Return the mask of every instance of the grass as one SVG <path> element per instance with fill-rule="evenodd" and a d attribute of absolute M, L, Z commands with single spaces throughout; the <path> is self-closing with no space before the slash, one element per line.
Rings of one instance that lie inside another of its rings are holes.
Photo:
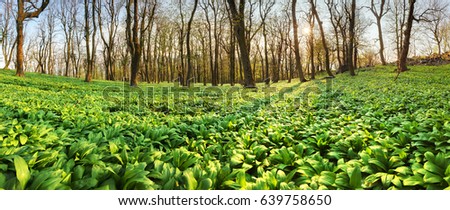
<path fill-rule="evenodd" d="M 260 83 L 256 92 L 228 86 L 214 87 L 198 85 L 192 89 L 186 89 L 169 84 L 141 84 L 139 88 L 130 88 L 120 82 L 98 81 L 88 84 L 76 79 L 28 73 L 25 78 L 14 77 L 12 71 L 0 70 L 0 188 L 5 189 L 448 189 L 450 182 L 450 91 L 449 66 L 431 67 L 415 66 L 394 81 L 396 74 L 390 66 L 360 70 L 358 76 L 339 75 L 333 81 L 317 80 L 302 84 L 282 82 L 266 87 Z"/>

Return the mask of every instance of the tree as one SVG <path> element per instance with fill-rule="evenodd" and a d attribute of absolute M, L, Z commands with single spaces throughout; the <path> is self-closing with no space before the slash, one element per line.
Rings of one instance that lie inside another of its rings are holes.
<path fill-rule="evenodd" d="M 57 15 L 61 24 L 61 28 L 63 32 L 64 38 L 64 48 L 63 57 L 65 65 L 64 76 L 68 77 L 71 65 L 76 65 L 74 64 L 75 58 L 75 39 L 77 27 L 78 1 L 60 1 L 60 7 L 58 10 Z M 76 71 L 73 76 L 78 75 Z"/>
<path fill-rule="evenodd" d="M 266 77 L 267 78 L 263 78 L 264 81 L 266 85 L 270 84 L 271 80 L 270 78 L 269 67 L 268 43 L 268 33 L 266 21 L 270 12 L 275 4 L 275 0 L 259 0 L 260 8 L 259 6 L 260 12 L 260 16 L 262 23 L 262 27 L 264 42 L 264 58 L 265 62 L 264 69 Z"/>
<path fill-rule="evenodd" d="M 123 7 L 124 0 L 111 0 L 104 3 L 102 1 L 98 1 L 98 8 L 97 6 L 99 28 L 100 32 L 100 36 L 103 43 L 104 47 L 103 53 L 105 62 L 105 72 L 106 80 L 115 80 L 115 70 L 116 60 L 114 54 L 116 46 L 116 37 L 118 32 L 119 24 L 119 19 L 120 11 Z"/>
<path fill-rule="evenodd" d="M 328 44 L 323 26 L 323 22 L 321 20 L 319 15 L 317 11 L 317 7 L 315 1 L 316 0 L 309 0 L 309 1 L 311 5 L 312 13 L 314 16 L 318 24 L 321 36 L 321 39 L 322 43 L 325 53 L 325 66 L 327 74 L 332 77 L 334 76 L 332 72 L 331 73 L 330 60 L 330 54 Z"/>
<path fill-rule="evenodd" d="M 443 53 L 442 50 L 443 46 L 442 45 L 444 38 L 444 22 L 448 17 L 448 13 L 447 15 L 449 3 L 444 3 L 443 1 L 439 0 L 430 0 L 429 3 L 428 7 L 429 9 L 435 11 L 426 16 L 427 20 L 424 25 L 427 30 L 431 32 L 432 36 L 431 38 L 436 42 L 439 56 Z"/>
<path fill-rule="evenodd" d="M 184 82 L 184 86 L 190 86 L 190 81 L 192 76 L 193 70 L 192 64 L 191 41 L 191 31 L 193 19 L 194 19 L 198 4 L 198 0 L 194 0 L 194 7 L 192 11 L 191 16 L 188 22 L 187 32 L 186 33 L 187 39 L 186 43 L 187 51 L 187 64 L 188 68 L 187 73 L 187 77 L 186 77 Z"/>
<path fill-rule="evenodd" d="M 315 17 L 311 12 L 307 14 L 307 20 L 310 26 L 309 30 L 307 31 L 308 33 L 308 45 L 309 57 L 310 61 L 309 68 L 310 76 L 312 80 L 315 80 L 316 67 L 315 66 L 315 46 L 314 33 L 315 21 Z M 312 11 L 312 6 L 311 9 Z"/>
<path fill-rule="evenodd" d="M 411 33 L 413 25 L 413 23 L 415 20 L 414 13 L 416 0 L 409 0 L 409 8 L 407 21 L 406 26 L 404 33 L 403 45 L 402 45 L 400 57 L 398 63 L 398 73 L 397 77 L 402 72 L 408 71 L 407 66 L 407 59 L 409 51 L 410 45 Z"/>
<path fill-rule="evenodd" d="M 338 63 L 339 64 L 338 69 L 338 74 L 343 68 L 344 70 L 344 63 L 345 63 L 342 58 L 346 56 L 342 56 L 343 53 L 340 51 L 345 51 L 346 48 L 344 44 L 341 49 L 341 44 L 340 29 L 343 24 L 344 17 L 343 13 L 339 11 L 338 6 L 338 4 L 333 0 L 326 0 L 325 4 L 326 3 L 330 17 L 330 21 L 333 28 L 335 45 L 335 51 Z M 341 38 L 344 39 L 344 37 Z"/>
<path fill-rule="evenodd" d="M 236 36 L 234 36 L 234 30 L 233 19 L 229 9 L 227 9 L 227 13 L 229 22 L 229 29 L 230 33 L 229 40 L 230 45 L 229 48 L 229 72 L 230 82 L 231 86 L 235 86 L 235 80 L 236 60 Z"/>
<path fill-rule="evenodd" d="M 299 44 L 298 21 L 297 23 L 296 11 L 297 1 L 298 0 L 292 0 L 292 8 L 291 6 L 292 14 L 293 25 L 294 33 L 294 43 L 295 63 L 295 69 L 298 71 L 300 80 L 301 82 L 305 82 L 307 81 L 304 76 L 302 68 L 300 53 Z"/>
<path fill-rule="evenodd" d="M 12 0 L 6 0 L 2 2 L 1 3 L 3 10 L 2 12 L 1 10 L 2 15 L 0 15 L 0 40 L 2 47 L 2 52 L 4 60 L 5 61 L 4 66 L 0 66 L 0 68 L 7 69 L 8 69 L 13 58 L 13 52 L 16 46 L 17 42 L 16 35 L 13 28 L 14 21 L 13 12 L 13 5 Z"/>
<path fill-rule="evenodd" d="M 96 16 L 96 12 L 94 8 L 96 5 L 96 0 L 91 0 L 91 2 L 88 0 L 84 0 L 84 10 L 85 26 L 84 24 L 85 32 L 86 52 L 87 70 L 86 68 L 85 82 L 91 82 L 93 73 L 95 56 L 96 50 L 96 44 L 95 46 L 97 28 L 96 19 L 95 14 Z M 90 25 L 90 21 L 92 21 L 92 31 Z M 91 34 L 92 33 L 92 41 L 91 38 Z M 91 8 L 91 11 L 88 9 Z"/>
<path fill-rule="evenodd" d="M 244 72 L 244 88 L 256 88 L 255 82 L 253 76 L 253 75 L 248 48 L 249 44 L 246 40 L 245 14 L 245 0 L 239 0 L 239 11 L 236 4 L 234 0 L 227 0 L 228 5 L 234 21 L 235 29 L 235 35 L 239 45 L 241 62 Z"/>
<path fill-rule="evenodd" d="M 17 41 L 16 72 L 16 76 L 23 77 L 25 76 L 24 71 L 24 53 L 23 49 L 24 41 L 24 35 L 23 31 L 24 27 L 24 21 L 28 19 L 34 18 L 38 18 L 41 13 L 45 10 L 49 3 L 49 0 L 43 0 L 39 8 L 36 3 L 29 1 L 22 0 L 18 0 L 18 11 L 16 20 L 17 34 Z"/>
<path fill-rule="evenodd" d="M 143 8 L 141 18 L 140 17 L 140 11 L 139 0 L 127 0 L 126 5 L 126 35 L 127 43 L 131 56 L 131 71 L 130 86 L 134 87 L 138 87 L 138 76 L 140 68 L 141 63 L 142 51 L 142 47 L 144 43 L 144 34 L 148 29 L 150 24 L 153 20 L 153 16 L 156 8 L 156 0 L 155 1 L 151 10 L 150 11 L 149 0 L 145 0 L 143 3 Z M 151 11 L 150 20 L 146 20 L 147 14 Z"/>
<path fill-rule="evenodd" d="M 371 0 L 370 10 L 375 17 L 377 26 L 379 41 L 380 46 L 379 53 L 382 64 L 382 65 L 386 65 L 387 64 L 384 53 L 385 48 L 384 43 L 383 33 L 382 26 L 382 18 L 389 12 L 389 8 L 386 8 L 389 4 L 390 3 L 385 1 L 387 0 L 380 0 L 380 2 L 378 2 L 379 7 L 377 9 L 377 4 L 375 0 Z"/>
<path fill-rule="evenodd" d="M 355 59 L 354 58 L 356 57 L 354 52 L 355 48 L 356 32 L 355 34 L 356 16 L 356 0 L 352 0 L 349 21 L 349 40 L 348 47 L 347 60 L 347 64 L 349 68 L 350 74 L 351 76 L 355 76 L 355 67 L 354 63 Z"/>

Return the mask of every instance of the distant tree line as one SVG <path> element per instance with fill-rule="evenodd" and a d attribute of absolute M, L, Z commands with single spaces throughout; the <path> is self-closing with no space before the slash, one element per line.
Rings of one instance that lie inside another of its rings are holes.
<path fill-rule="evenodd" d="M 0 0 L 1 10 L 1 45 L 6 69 L 15 67 L 17 76 L 24 76 L 26 71 L 81 78 L 88 82 L 94 79 L 121 80 L 129 82 L 131 86 L 137 86 L 139 82 L 157 83 L 166 82 L 178 82 L 185 87 L 195 83 L 211 84 L 215 86 L 226 84 L 241 84 L 249 88 L 255 87 L 255 82 L 275 83 L 281 80 L 291 81 L 297 78 L 303 82 L 317 77 L 321 73 L 328 76 L 348 71 L 353 76 L 357 67 L 379 64 L 385 65 L 396 59 L 399 72 L 407 70 L 406 61 L 415 43 L 411 43 L 414 38 L 426 34 L 430 53 L 441 54 L 450 49 L 450 26 L 448 4 L 445 0 L 368 0 L 364 1 L 348 0 L 307 0 L 303 1 L 247 0 L 178 0 L 171 1 L 153 0 L 44 0 L 36 1 L 14 0 Z M 370 26 L 376 24 L 376 43 L 368 39 Z M 392 58 L 387 58 L 386 46 L 397 51 Z"/>

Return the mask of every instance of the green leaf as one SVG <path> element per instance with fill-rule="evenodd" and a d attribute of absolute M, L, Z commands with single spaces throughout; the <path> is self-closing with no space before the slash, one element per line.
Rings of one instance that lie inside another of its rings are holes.
<path fill-rule="evenodd" d="M 192 171 L 188 170 L 190 171 L 186 171 L 183 173 L 182 180 L 184 183 L 185 189 L 188 190 L 196 190 L 197 188 L 198 183 L 193 174 Z"/>
<path fill-rule="evenodd" d="M 356 166 L 353 170 L 350 177 L 350 186 L 354 189 L 361 189 L 362 181 L 362 177 L 360 168 L 357 164 Z"/>
<path fill-rule="evenodd" d="M 74 173 L 73 171 L 74 176 L 73 176 L 75 180 L 81 180 L 83 177 L 85 171 L 85 167 L 81 165 L 76 166 L 74 169 Z"/>
<path fill-rule="evenodd" d="M 429 161 L 424 164 L 424 169 L 425 169 L 430 172 L 436 174 L 440 174 L 438 175 L 444 176 L 444 172 L 443 169 L 433 163 Z"/>
<path fill-rule="evenodd" d="M 230 163 L 231 161 L 231 166 L 235 166 L 240 164 L 244 162 L 245 158 L 244 155 L 243 155 L 239 153 L 235 154 L 231 157 Z"/>
<path fill-rule="evenodd" d="M 401 179 L 397 176 L 396 175 L 392 181 L 393 184 L 397 187 L 402 188 L 403 187 L 402 184 Z"/>
<path fill-rule="evenodd" d="M 210 190 L 212 187 L 213 183 L 211 179 L 209 178 L 205 179 L 204 179 L 199 183 L 198 190 Z"/>
<path fill-rule="evenodd" d="M 0 173 L 0 189 L 4 189 L 5 187 L 6 180 L 6 176 L 4 174 Z"/>
<path fill-rule="evenodd" d="M 336 175 L 334 173 L 326 171 L 322 171 L 324 172 L 321 172 L 319 179 L 319 183 L 322 185 L 328 186 L 332 186 L 334 184 L 336 177 Z"/>
<path fill-rule="evenodd" d="M 423 179 L 425 183 L 428 183 L 435 184 L 439 183 L 443 181 L 443 178 L 438 175 L 431 173 L 426 173 Z"/>
<path fill-rule="evenodd" d="M 109 142 L 109 147 L 111 155 L 112 154 L 116 154 L 119 150 L 118 146 L 113 142 Z"/>
<path fill-rule="evenodd" d="M 395 169 L 395 172 L 400 173 L 398 174 L 406 175 L 410 174 L 411 170 L 410 168 L 403 166 L 404 167 L 399 167 Z"/>
<path fill-rule="evenodd" d="M 407 179 L 403 180 L 404 187 L 405 186 L 418 186 L 423 185 L 423 178 L 419 176 L 415 175 L 415 176 L 408 177 Z"/>
<path fill-rule="evenodd" d="M 25 145 L 26 144 L 28 140 L 28 136 L 24 134 L 21 134 L 19 138 L 19 140 L 21 145 Z"/>
<path fill-rule="evenodd" d="M 14 159 L 14 163 L 15 167 L 17 180 L 19 181 L 21 188 L 21 189 L 25 189 L 25 187 L 28 181 L 30 180 L 31 176 L 28 166 L 26 162 L 22 157 L 18 156 L 17 155 Z"/>

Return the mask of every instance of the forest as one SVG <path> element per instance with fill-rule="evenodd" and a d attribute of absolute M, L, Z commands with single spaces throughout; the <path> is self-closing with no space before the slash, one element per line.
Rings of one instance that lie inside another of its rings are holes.
<path fill-rule="evenodd" d="M 116 0 L 110 1 L 95 0 L 75 1 L 40 1 L 33 3 L 10 0 L 1 0 L 2 52 L 6 69 L 17 69 L 19 75 L 26 71 L 86 79 L 87 83 L 93 79 L 103 79 L 117 81 L 129 81 L 134 87 L 139 82 L 157 83 L 178 81 L 186 87 L 190 81 L 216 86 L 225 84 L 253 86 L 255 82 L 275 83 L 281 80 L 299 79 L 303 81 L 316 78 L 316 74 L 325 73 L 331 76 L 336 73 L 348 71 L 353 72 L 355 68 L 380 64 L 384 65 L 406 59 L 409 52 L 415 56 L 436 54 L 440 55 L 449 50 L 450 29 L 448 4 L 446 0 L 419 1 L 399 0 L 370 0 L 360 1 L 340 0 L 264 1 L 260 0 L 240 1 L 199 0 L 159 1 L 155 0 L 135 1 Z M 21 21 L 26 32 L 18 36 L 16 21 L 17 11 L 23 11 Z"/>
<path fill-rule="evenodd" d="M 75 0 L 71 1 L 45 0 L 0 0 L 1 51 L 4 67 L 0 69 L 0 189 L 15 190 L 363 190 L 450 190 L 450 183 L 450 3 L 446 0 L 288 0 L 284 1 L 266 0 Z"/>

